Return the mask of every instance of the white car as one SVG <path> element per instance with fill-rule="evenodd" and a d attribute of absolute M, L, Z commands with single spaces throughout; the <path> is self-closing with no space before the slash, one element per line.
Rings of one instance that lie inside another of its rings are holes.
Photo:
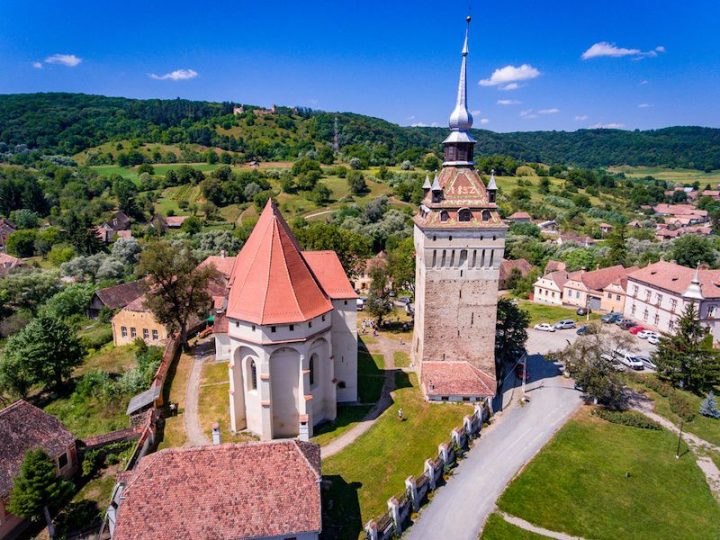
<path fill-rule="evenodd" d="M 539 323 L 534 326 L 534 329 L 540 331 L 551 332 L 555 332 L 556 328 L 552 325 L 547 323 Z"/>
<path fill-rule="evenodd" d="M 637 358 L 636 359 L 642 362 L 645 369 L 655 370 L 658 368 L 657 367 L 652 360 L 647 356 L 643 355 L 639 355 L 635 357 Z"/>
<path fill-rule="evenodd" d="M 648 330 L 643 330 L 637 333 L 637 337 L 641 339 L 648 339 L 651 337 L 658 337 L 658 335 L 656 332 Z"/>
<path fill-rule="evenodd" d="M 652 345 L 658 345 L 659 343 L 659 339 L 660 339 L 658 335 L 648 336 L 648 343 Z"/>
<path fill-rule="evenodd" d="M 576 328 L 576 323 L 572 320 L 561 320 L 555 324 L 555 328 L 559 330 L 562 329 L 571 329 Z"/>
<path fill-rule="evenodd" d="M 638 355 L 635 354 L 623 349 L 616 349 L 612 354 L 614 359 L 618 362 L 626 367 L 639 371 L 644 369 L 644 364 Z"/>

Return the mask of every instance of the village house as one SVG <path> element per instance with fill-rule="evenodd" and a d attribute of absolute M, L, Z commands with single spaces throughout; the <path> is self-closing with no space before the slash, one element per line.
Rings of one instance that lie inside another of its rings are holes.
<path fill-rule="evenodd" d="M 542 221 L 536 224 L 540 229 L 542 233 L 553 236 L 558 234 L 558 228 L 557 224 L 555 220 L 549 220 L 545 221 Z"/>
<path fill-rule="evenodd" d="M 564 269 L 553 271 L 538 278 L 534 285 L 533 302 L 559 306 L 563 304 L 563 294 L 565 282 L 568 280 L 569 274 Z"/>
<path fill-rule="evenodd" d="M 6 275 L 12 270 L 24 266 L 24 262 L 20 259 L 16 257 L 7 254 L 3 252 L 0 252 L 0 278 Z"/>
<path fill-rule="evenodd" d="M 9 220 L 0 217 L 0 251 L 4 251 L 9 237 L 9 236 L 18 229 Z"/>
<path fill-rule="evenodd" d="M 321 505 L 321 470 L 320 449 L 318 445 L 297 440 L 277 441 L 166 449 L 142 458 L 135 470 L 123 474 L 113 497 L 113 504 L 108 513 L 112 540 L 164 540 L 213 538 L 219 540 L 234 540 L 243 538 L 301 540 L 318 539 L 322 528 Z"/>
<path fill-rule="evenodd" d="M 708 225 L 702 226 L 674 226 L 670 227 L 665 224 L 659 224 L 656 230 L 655 236 L 657 240 L 661 241 L 666 240 L 670 240 L 686 234 L 692 234 L 702 236 L 706 236 L 712 234 L 713 231 L 712 226 Z"/>
<path fill-rule="evenodd" d="M 627 295 L 624 310 L 624 316 L 661 332 L 672 333 L 675 329 L 678 320 L 690 302 L 694 302 L 697 307 L 700 321 L 710 329 L 714 342 L 720 341 L 720 270 L 694 269 L 682 266 L 672 262 L 660 261 L 628 274 Z"/>
<path fill-rule="evenodd" d="M 96 319 L 100 314 L 103 309 L 112 310 L 122 309 L 130 303 L 140 297 L 144 292 L 144 284 L 142 280 L 137 280 L 101 289 L 94 293 L 87 311 L 87 316 L 92 319 Z"/>
<path fill-rule="evenodd" d="M 548 260 L 544 269 L 544 274 L 549 274 L 549 273 L 561 270 L 564 271 L 567 267 L 566 262 L 553 260 Z"/>
<path fill-rule="evenodd" d="M 720 200 L 720 191 L 716 190 L 704 190 L 701 196 L 704 197 L 709 197 L 715 200 Z"/>
<path fill-rule="evenodd" d="M 274 202 L 269 200 L 249 238 L 237 256 L 228 275 L 228 285 L 224 297 L 214 295 L 216 359 L 229 359 L 231 430 L 236 431 L 247 429 L 265 440 L 284 437 L 299 437 L 305 441 L 312 436 L 314 425 L 337 418 L 337 403 L 357 401 L 357 362 L 356 295 L 335 252 L 329 251 L 302 252 Z"/>
<path fill-rule="evenodd" d="M 123 211 L 118 211 L 108 220 L 95 228 L 96 234 L 104 243 L 110 243 L 120 236 L 120 232 L 124 233 L 123 236 L 127 237 L 131 223 L 130 219 Z"/>
<path fill-rule="evenodd" d="M 159 346 L 164 344 L 169 334 L 165 326 L 157 321 L 151 310 L 144 305 L 145 296 L 141 295 L 129 303 L 114 316 L 111 321 L 114 345 L 119 346 L 133 343 L 136 338 L 142 338 L 146 344 Z"/>
<path fill-rule="evenodd" d="M 603 237 L 610 233 L 612 231 L 613 227 L 612 225 L 605 223 L 601 223 L 599 226 L 601 234 Z"/>
<path fill-rule="evenodd" d="M 31 450 L 42 449 L 56 465 L 58 474 L 70 479 L 78 469 L 78 460 L 75 436 L 64 427 L 60 421 L 24 400 L 18 400 L 0 411 L 0 538 L 9 538 L 19 531 L 25 524 L 24 520 L 9 513 L 6 508 L 14 480 L 18 474 L 26 453 Z"/>
<path fill-rule="evenodd" d="M 531 215 L 529 213 L 522 211 L 518 211 L 505 218 L 506 221 L 513 223 L 531 223 L 532 219 Z"/>
<path fill-rule="evenodd" d="M 162 233 L 166 232 L 169 229 L 179 229 L 182 225 L 190 216 L 164 216 L 157 214 L 151 219 L 150 226 Z"/>
<path fill-rule="evenodd" d="M 689 204 L 670 204 L 660 203 L 653 207 L 656 216 L 663 217 L 666 224 L 683 225 L 694 225 L 704 223 L 708 221 L 708 214 L 706 210 L 700 210 Z"/>
<path fill-rule="evenodd" d="M 373 269 L 377 267 L 381 267 L 383 268 L 387 267 L 387 256 L 383 250 L 374 257 L 366 260 L 363 269 L 362 273 L 353 279 L 353 289 L 359 294 L 367 294 L 372 283 L 370 275 Z"/>
<path fill-rule="evenodd" d="M 518 273 L 520 277 L 527 277 L 532 270 L 532 266 L 526 259 L 503 259 L 500 265 L 499 278 L 499 289 L 503 290 L 507 288 L 507 282 L 514 270 Z"/>
<path fill-rule="evenodd" d="M 555 241 L 557 245 L 561 246 L 568 243 L 575 244 L 587 248 L 597 243 L 596 240 L 586 235 L 580 235 L 576 233 L 572 232 L 560 233 Z"/>
<path fill-rule="evenodd" d="M 628 272 L 636 270 L 636 266 L 626 270 L 621 264 L 609 267 L 598 269 L 594 271 L 586 271 L 582 270 L 570 273 L 563 287 L 563 304 L 575 307 L 587 308 L 593 310 L 602 310 L 602 301 L 604 297 L 608 300 L 613 300 L 613 298 L 607 298 L 604 288 L 617 281 L 621 285 Z M 622 300 L 622 294 L 619 300 L 616 293 L 614 301 L 606 302 L 606 305 L 614 305 Z M 617 286 L 612 288 L 616 290 Z"/>

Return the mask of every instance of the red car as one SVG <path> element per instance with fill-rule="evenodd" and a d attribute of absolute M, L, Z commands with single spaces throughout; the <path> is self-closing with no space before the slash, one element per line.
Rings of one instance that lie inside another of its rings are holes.
<path fill-rule="evenodd" d="M 629 330 L 630 333 L 634 335 L 638 335 L 637 334 L 645 329 L 643 326 L 639 325 L 632 327 Z"/>

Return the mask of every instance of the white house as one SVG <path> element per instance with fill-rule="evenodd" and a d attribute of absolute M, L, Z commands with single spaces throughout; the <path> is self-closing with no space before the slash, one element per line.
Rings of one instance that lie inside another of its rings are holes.
<path fill-rule="evenodd" d="M 540 277 L 534 284 L 534 289 L 533 302 L 559 306 L 563 304 L 563 292 L 564 286 L 570 275 L 564 270 L 558 270 Z"/>

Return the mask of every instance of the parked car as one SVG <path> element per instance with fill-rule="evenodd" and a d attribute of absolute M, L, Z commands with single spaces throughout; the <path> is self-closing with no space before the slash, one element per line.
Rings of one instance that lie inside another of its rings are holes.
<path fill-rule="evenodd" d="M 647 369 L 656 370 L 657 366 L 652 362 L 651 358 L 645 355 L 637 355 L 636 358 L 643 363 L 644 368 Z"/>
<path fill-rule="evenodd" d="M 584 316 L 588 314 L 588 309 L 580 307 L 576 310 L 576 314 L 579 316 Z"/>
<path fill-rule="evenodd" d="M 645 329 L 637 333 L 637 337 L 641 339 L 648 339 L 652 336 L 658 337 L 656 336 L 659 335 L 655 332 L 650 330 Z"/>
<path fill-rule="evenodd" d="M 583 325 L 583 326 L 578 327 L 576 331 L 576 334 L 581 336 L 584 335 L 586 335 L 591 332 L 589 332 L 589 328 L 587 325 Z"/>
<path fill-rule="evenodd" d="M 555 326 L 556 329 L 572 329 L 576 327 L 576 323 L 572 320 L 561 320 L 556 323 Z"/>
<path fill-rule="evenodd" d="M 360 297 L 356 299 L 357 310 L 360 311 L 364 310 L 364 307 L 367 299 L 363 297 Z"/>
<path fill-rule="evenodd" d="M 553 325 L 546 323 L 539 323 L 534 326 L 534 329 L 539 331 L 554 332 L 555 332 L 555 328 Z"/>
<path fill-rule="evenodd" d="M 634 321 L 629 319 L 622 319 L 621 321 L 617 322 L 617 325 L 623 329 L 627 330 L 637 325 L 638 324 Z"/>
<path fill-rule="evenodd" d="M 623 318 L 621 313 L 613 312 L 610 313 L 605 315 L 601 317 L 601 321 L 604 323 L 609 324 L 613 324 L 618 322 L 622 320 Z"/>
<path fill-rule="evenodd" d="M 601 359 L 611 364 L 616 371 L 625 371 L 625 366 L 621 363 L 612 355 L 607 353 L 600 354 Z"/>
<path fill-rule="evenodd" d="M 634 335 L 637 335 L 644 330 L 644 327 L 640 325 L 636 325 L 628 329 L 629 332 Z"/>
<path fill-rule="evenodd" d="M 642 361 L 638 357 L 638 356 L 626 350 L 622 349 L 616 349 L 613 353 L 613 358 L 620 363 L 625 366 L 634 370 L 640 371 L 644 369 L 644 365 Z"/>
<path fill-rule="evenodd" d="M 658 345 L 659 343 L 659 337 L 656 333 L 656 335 L 650 336 L 648 338 L 648 343 L 652 345 Z"/>

